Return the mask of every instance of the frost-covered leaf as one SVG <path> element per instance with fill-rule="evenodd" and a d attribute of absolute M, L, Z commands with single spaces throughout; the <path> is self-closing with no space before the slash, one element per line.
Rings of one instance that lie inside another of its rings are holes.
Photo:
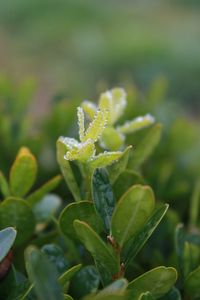
<path fill-rule="evenodd" d="M 148 115 L 138 117 L 130 121 L 126 121 L 123 125 L 117 127 L 117 130 L 122 133 L 124 134 L 128 134 L 133 133 L 137 131 L 147 127 L 151 125 L 155 122 L 155 120 L 153 116 L 149 114 L 146 114 Z"/>
<path fill-rule="evenodd" d="M 125 138 L 125 136 L 120 132 L 113 127 L 109 126 L 110 127 L 106 127 L 103 132 L 100 141 L 100 146 L 105 149 L 112 150 L 112 151 L 119 150 L 122 146 L 124 142 Z"/>
<path fill-rule="evenodd" d="M 108 123 L 109 125 L 113 125 L 121 116 L 123 113 L 127 103 L 126 100 L 126 95 L 125 91 L 121 88 L 115 88 L 113 89 L 108 91 L 102 94 L 101 95 L 99 101 L 99 108 L 101 109 L 108 110 L 109 112 Z"/>
<path fill-rule="evenodd" d="M 70 161 L 77 160 L 78 160 L 84 163 L 88 161 L 90 157 L 93 157 L 95 153 L 95 149 L 94 142 L 92 139 L 89 139 L 84 142 L 79 144 L 77 148 L 74 148 L 68 151 L 64 157 L 65 159 Z"/>
<path fill-rule="evenodd" d="M 95 142 L 99 139 L 103 131 L 104 130 L 107 123 L 108 117 L 108 111 L 104 110 L 98 110 L 95 115 L 93 120 L 92 121 L 89 125 L 88 129 L 86 130 L 85 135 L 83 141 L 84 142 L 85 142 L 90 139 Z"/>
<path fill-rule="evenodd" d="M 88 115 L 91 120 L 93 120 L 94 117 L 97 110 L 97 106 L 93 103 L 89 101 L 86 100 L 82 102 L 81 106 L 86 114 Z"/>
<path fill-rule="evenodd" d="M 117 151 L 115 152 L 107 152 L 101 153 L 98 155 L 92 158 L 91 159 L 89 163 L 90 164 L 90 168 L 93 169 L 104 167 L 105 167 L 111 164 L 115 161 L 116 161 L 121 157 L 122 153 L 123 152 Z"/>
<path fill-rule="evenodd" d="M 84 113 L 82 108 L 80 107 L 78 107 L 77 110 L 78 121 L 79 129 L 79 137 L 81 142 L 85 141 L 84 140 L 85 130 L 85 128 Z"/>

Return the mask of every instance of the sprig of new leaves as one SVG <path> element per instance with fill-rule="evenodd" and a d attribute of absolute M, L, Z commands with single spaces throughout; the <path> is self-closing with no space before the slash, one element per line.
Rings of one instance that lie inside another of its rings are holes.
<path fill-rule="evenodd" d="M 124 124 L 116 126 L 115 125 L 120 118 L 123 114 L 126 108 L 127 104 L 126 93 L 122 88 L 115 88 L 106 92 L 101 94 L 99 99 L 98 106 L 89 101 L 83 101 L 82 106 L 83 109 L 91 120 L 93 120 L 98 109 L 103 110 L 108 110 L 108 119 L 106 128 L 103 131 L 100 140 L 100 144 L 102 148 L 112 150 L 116 150 L 121 149 L 124 145 L 125 140 L 127 134 L 130 134 L 147 127 L 155 122 L 153 115 L 147 114 L 144 116 L 140 116 L 131 120 L 125 122 Z"/>

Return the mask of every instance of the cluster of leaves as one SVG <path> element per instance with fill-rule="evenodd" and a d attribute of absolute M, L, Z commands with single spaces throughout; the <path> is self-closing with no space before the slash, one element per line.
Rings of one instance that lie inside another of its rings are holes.
<path fill-rule="evenodd" d="M 140 116 L 124 122 L 123 115 L 127 105 L 130 111 L 129 101 L 123 89 L 116 88 L 101 95 L 97 106 L 85 100 L 77 110 L 79 133 L 79 140 L 61 136 L 57 142 L 57 160 L 72 197 L 64 202 L 54 194 L 49 194 L 60 182 L 62 176 L 58 175 L 40 187 L 32 190 L 37 175 L 37 162 L 32 153 L 26 148 L 21 148 L 10 170 L 9 181 L 1 172 L 0 177 L 0 187 L 3 200 L 0 205 L 0 293 L 4 300 L 68 299 L 103 300 L 143 300 L 147 299 L 178 300 L 183 296 L 189 299 L 199 299 L 200 295 L 199 281 L 200 277 L 200 236 L 198 228 L 200 186 L 198 180 L 193 193 L 189 218 L 189 225 L 184 228 L 179 222 L 179 216 L 162 201 L 156 201 L 152 188 L 148 185 L 149 177 L 147 159 L 156 149 L 161 137 L 162 126 L 151 116 L 141 111 Z M 132 138 L 135 142 L 128 146 Z M 156 195 L 160 193 L 155 189 Z"/>

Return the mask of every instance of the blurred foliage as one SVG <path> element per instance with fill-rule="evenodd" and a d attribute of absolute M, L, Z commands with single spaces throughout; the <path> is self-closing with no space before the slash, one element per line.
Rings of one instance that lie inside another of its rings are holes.
<path fill-rule="evenodd" d="M 134 80 L 144 92 L 148 87 L 152 79 L 163 73 L 170 80 L 169 94 L 185 104 L 187 108 L 196 113 L 199 108 L 199 92 L 200 62 L 199 58 L 200 46 L 199 38 L 200 30 L 200 6 L 198 0 L 173 1 L 169 0 L 126 0 L 122 2 L 118 0 L 107 1 L 89 0 L 60 0 L 56 1 L 50 0 L 14 0 L 0 1 L 0 30 L 1 56 L 0 61 L 1 71 L 6 72 L 17 80 L 29 74 L 36 76 L 39 82 L 41 99 L 36 103 L 48 102 L 48 95 L 54 94 L 58 91 L 64 91 L 74 98 L 83 95 L 95 95 L 96 91 L 100 92 L 114 85 L 123 85 L 128 80 Z M 45 107 L 41 106 L 44 112 Z"/>

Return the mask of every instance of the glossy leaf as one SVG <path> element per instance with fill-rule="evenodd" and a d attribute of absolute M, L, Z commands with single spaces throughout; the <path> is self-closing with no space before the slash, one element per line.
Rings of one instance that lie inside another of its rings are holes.
<path fill-rule="evenodd" d="M 110 166 L 108 166 L 109 179 L 110 179 L 111 184 L 114 184 L 118 178 L 120 174 L 124 172 L 127 166 L 129 158 L 129 155 L 132 148 L 132 146 L 128 146 L 123 152 L 120 158 Z"/>
<path fill-rule="evenodd" d="M 132 156 L 129 161 L 129 168 L 134 168 L 139 166 L 146 161 L 160 141 L 162 129 L 162 125 L 161 124 L 157 124 L 153 126 L 145 136 L 141 142 L 137 145 L 135 151 L 134 151 Z"/>
<path fill-rule="evenodd" d="M 56 269 L 58 274 L 60 275 L 68 269 L 68 263 L 64 255 L 64 253 L 60 247 L 58 245 L 54 244 L 45 244 L 41 249 L 41 250 L 52 264 L 54 265 Z"/>
<path fill-rule="evenodd" d="M 200 283 L 199 285 L 200 279 L 200 267 L 198 267 L 198 268 L 191 272 L 186 279 L 184 287 L 187 294 L 191 299 L 196 299 L 196 300 L 200 298 Z"/>
<path fill-rule="evenodd" d="M 56 270 L 53 265 L 49 262 L 48 258 L 43 254 L 36 248 L 32 247 L 28 247 L 25 253 L 26 263 L 26 267 L 28 275 L 32 283 L 34 283 L 34 289 L 38 298 L 44 300 L 63 300 L 64 298 L 61 292 L 61 289 L 57 281 L 57 274 Z"/>
<path fill-rule="evenodd" d="M 34 183 L 36 178 L 37 170 L 37 165 L 35 157 L 32 154 L 27 148 L 23 147 L 24 148 L 21 148 L 12 166 L 10 173 L 10 188 L 12 195 L 20 197 L 24 196 L 30 189 Z"/>
<path fill-rule="evenodd" d="M 166 204 L 156 209 L 144 225 L 141 230 L 128 241 L 125 245 L 122 251 L 122 261 L 127 265 L 131 262 L 141 249 L 157 227 L 166 213 L 168 208 L 168 204 Z"/>
<path fill-rule="evenodd" d="M 4 228 L 10 226 L 14 227 L 17 231 L 17 235 L 15 244 L 18 245 L 23 243 L 29 239 L 33 233 L 34 232 L 35 224 L 35 220 L 34 215 L 31 209 L 27 203 L 26 201 L 17 198 L 11 197 L 9 197 L 0 204 L 0 228 Z"/>
<path fill-rule="evenodd" d="M 78 272 L 76 274 L 72 279 L 70 283 L 69 292 L 75 299 L 79 299 L 83 297 L 88 294 L 96 292 L 99 286 L 100 282 L 100 278 L 98 273 L 95 267 L 93 266 L 87 266 L 83 268 Z"/>
<path fill-rule="evenodd" d="M 91 254 L 93 257 L 95 261 L 100 262 L 103 267 L 112 275 L 114 276 L 119 270 L 118 262 L 116 258 L 109 248 L 107 246 L 90 226 L 84 222 L 76 220 L 74 222 L 74 227 L 79 238 L 86 248 Z"/>
<path fill-rule="evenodd" d="M 153 192 L 150 187 L 146 186 L 136 185 L 129 189 L 122 197 L 118 202 L 113 214 L 112 218 L 111 231 L 114 238 L 117 243 L 122 247 L 130 238 L 141 230 L 152 213 L 154 207 L 155 201 Z"/>
<path fill-rule="evenodd" d="M 58 280 L 60 285 L 63 287 L 67 284 L 76 273 L 81 269 L 82 265 L 80 264 L 75 266 L 74 266 L 65 272 L 61 275 L 60 276 Z"/>
<path fill-rule="evenodd" d="M 17 233 L 15 229 L 11 227 L 9 227 L 0 231 L 0 262 L 4 259 L 10 250 L 13 245 L 14 241 L 15 241 L 16 235 Z"/>
<path fill-rule="evenodd" d="M 92 196 L 94 204 L 95 207 L 98 214 L 99 214 L 103 221 L 106 230 L 108 234 L 110 230 L 111 219 L 112 215 L 115 205 L 115 198 L 109 180 L 108 174 L 106 170 L 107 169 L 100 168 L 102 169 L 96 169 L 94 172 L 92 180 Z"/>
<path fill-rule="evenodd" d="M 69 189 L 73 196 L 76 201 L 80 201 L 81 200 L 80 191 L 69 162 L 65 159 L 64 158 L 65 155 L 68 150 L 64 142 L 64 138 L 62 137 L 60 137 L 57 142 L 57 160 L 61 169 L 61 171 L 65 180 L 67 184 Z"/>
<path fill-rule="evenodd" d="M 57 175 L 43 185 L 32 193 L 26 198 L 28 202 L 31 206 L 33 206 L 39 202 L 45 195 L 53 190 L 60 184 L 62 177 L 59 175 Z"/>
<path fill-rule="evenodd" d="M 86 201 L 79 201 L 81 202 L 77 202 L 67 205 L 61 213 L 60 217 L 59 218 L 59 225 L 61 230 L 63 234 L 73 239 L 77 239 L 77 236 L 75 231 L 73 225 L 74 220 L 78 219 L 85 222 L 90 225 L 93 229 L 99 233 L 103 230 L 103 225 L 100 219 L 96 213 L 92 202 Z"/>
<path fill-rule="evenodd" d="M 130 293 L 130 296 L 129 294 L 130 299 L 134 299 L 140 296 L 140 294 L 146 292 L 150 292 L 156 299 L 164 295 L 172 288 L 175 283 L 177 279 L 177 273 L 175 269 L 170 267 L 167 268 L 163 266 L 162 266 L 151 270 L 143 274 L 135 279 L 131 282 L 129 284 L 128 289 Z"/>

